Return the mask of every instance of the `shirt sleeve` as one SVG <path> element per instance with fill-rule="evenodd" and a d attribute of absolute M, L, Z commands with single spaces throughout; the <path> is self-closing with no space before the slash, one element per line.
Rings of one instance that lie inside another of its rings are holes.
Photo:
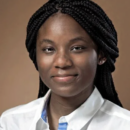
<path fill-rule="evenodd" d="M 0 116 L 0 130 L 4 130 L 2 126 L 2 121 Z"/>

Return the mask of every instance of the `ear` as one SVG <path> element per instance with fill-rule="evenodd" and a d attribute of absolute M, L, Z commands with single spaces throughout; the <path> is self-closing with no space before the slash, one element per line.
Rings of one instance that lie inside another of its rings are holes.
<path fill-rule="evenodd" d="M 102 65 L 106 62 L 107 58 L 105 57 L 104 52 L 100 51 L 99 50 L 98 59 L 98 65 Z"/>

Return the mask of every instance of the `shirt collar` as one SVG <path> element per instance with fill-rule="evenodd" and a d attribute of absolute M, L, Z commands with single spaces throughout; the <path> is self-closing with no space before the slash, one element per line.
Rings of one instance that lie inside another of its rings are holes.
<path fill-rule="evenodd" d="M 92 119 L 92 118 L 101 107 L 103 105 L 104 101 L 104 100 L 96 87 L 95 88 L 89 98 L 78 108 L 70 114 L 66 116 L 64 116 L 66 121 L 67 121 L 68 124 L 70 128 L 74 130 L 78 130 L 80 129 Z M 46 95 L 42 98 L 40 99 L 42 100 L 36 112 L 36 115 L 34 119 L 30 128 L 30 130 L 34 130 L 35 127 L 36 129 L 41 125 L 42 125 L 44 126 L 41 128 L 43 129 L 43 127 L 47 128 L 49 128 L 49 127 L 46 122 L 44 125 L 43 125 L 43 121 L 41 117 L 42 111 L 43 111 L 45 106 L 46 106 L 46 103 L 50 96 L 51 90 L 49 90 Z M 38 130 L 42 130 L 40 129 L 38 129 Z"/>
<path fill-rule="evenodd" d="M 100 109 L 104 102 L 104 100 L 96 87 L 95 88 L 89 98 L 78 108 L 70 114 L 66 116 L 64 116 L 68 123 L 71 128 L 71 129 L 76 130 L 80 130 L 83 126 L 89 122 L 99 109 Z"/>
<path fill-rule="evenodd" d="M 41 117 L 42 112 L 46 104 L 46 103 L 50 96 L 51 92 L 51 90 L 49 90 L 44 97 L 40 98 L 39 101 L 40 102 L 37 110 L 36 111 L 35 117 L 29 130 L 42 130 L 44 127 L 44 129 L 48 128 L 48 126 L 46 122 L 43 126 L 43 121 Z"/>

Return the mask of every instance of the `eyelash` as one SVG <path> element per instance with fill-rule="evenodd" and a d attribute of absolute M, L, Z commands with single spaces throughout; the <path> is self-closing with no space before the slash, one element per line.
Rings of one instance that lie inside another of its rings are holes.
<path fill-rule="evenodd" d="M 87 48 L 83 46 L 75 46 L 70 49 L 72 50 L 76 48 L 78 48 L 78 51 L 77 49 L 75 50 L 74 51 L 74 52 L 78 52 L 77 53 L 82 51 L 83 50 Z M 53 47 L 48 47 L 41 50 L 45 51 L 43 52 L 49 53 L 53 53 L 55 51 Z M 51 52 L 48 52 L 45 50 L 50 49 L 51 49 Z M 80 48 L 80 49 L 79 50 L 79 48 Z"/>
<path fill-rule="evenodd" d="M 81 48 L 79 49 L 78 49 L 78 52 L 87 48 L 83 46 L 74 46 L 71 50 L 75 48 Z M 77 50 L 76 50 L 76 51 L 77 51 Z"/>
<path fill-rule="evenodd" d="M 44 48 L 43 51 L 47 53 L 53 53 L 51 52 L 47 52 L 46 49 L 50 49 L 55 50 L 51 47 L 46 47 L 48 48 Z"/>

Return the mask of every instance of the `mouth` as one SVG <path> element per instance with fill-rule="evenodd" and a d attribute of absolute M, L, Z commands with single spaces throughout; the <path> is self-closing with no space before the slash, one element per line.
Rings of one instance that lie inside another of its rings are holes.
<path fill-rule="evenodd" d="M 52 77 L 55 82 L 64 83 L 69 83 L 74 82 L 74 81 L 77 77 L 79 75 L 76 74 L 74 75 L 66 75 L 54 76 Z"/>

